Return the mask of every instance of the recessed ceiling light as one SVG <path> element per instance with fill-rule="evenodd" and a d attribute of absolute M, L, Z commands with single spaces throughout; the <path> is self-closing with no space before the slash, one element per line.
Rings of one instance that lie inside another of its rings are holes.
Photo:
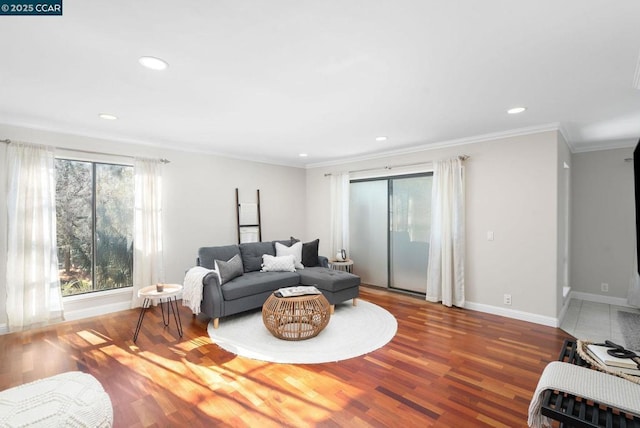
<path fill-rule="evenodd" d="M 98 115 L 101 119 L 108 120 L 114 120 L 118 119 L 117 116 L 110 114 L 102 113 Z"/>
<path fill-rule="evenodd" d="M 389 138 L 386 136 L 379 136 L 374 139 L 377 141 L 385 141 Z"/>
<path fill-rule="evenodd" d="M 524 107 L 514 107 L 516 108 L 512 108 L 507 111 L 508 114 L 516 114 L 524 112 L 527 109 Z"/>
<path fill-rule="evenodd" d="M 139 58 L 139 63 L 143 66 L 149 69 L 157 71 L 165 70 L 168 66 L 167 62 L 159 58 L 148 56 L 144 56 Z"/>
<path fill-rule="evenodd" d="M 306 153 L 301 153 L 300 152 L 299 157 L 306 157 L 309 155 Z"/>

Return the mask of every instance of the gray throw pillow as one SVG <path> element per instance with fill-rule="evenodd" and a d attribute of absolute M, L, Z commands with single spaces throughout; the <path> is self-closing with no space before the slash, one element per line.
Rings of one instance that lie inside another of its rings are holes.
<path fill-rule="evenodd" d="M 239 255 L 235 254 L 230 260 L 226 261 L 215 260 L 215 269 L 218 273 L 220 285 L 224 284 L 239 276 L 243 275 L 243 267 L 242 260 Z"/>

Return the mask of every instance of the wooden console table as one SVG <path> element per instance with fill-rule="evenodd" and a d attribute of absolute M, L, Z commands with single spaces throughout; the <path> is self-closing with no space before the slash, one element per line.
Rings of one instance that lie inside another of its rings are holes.
<path fill-rule="evenodd" d="M 560 427 L 576 427 L 580 428 L 607 427 L 615 428 L 619 427 L 640 428 L 640 417 L 632 414 L 628 414 L 613 408 L 566 393 L 550 390 L 546 390 L 543 394 L 543 400 L 541 414 L 552 419 L 560 422 Z M 590 367 L 579 355 L 576 349 L 576 341 L 567 339 L 564 343 L 561 351 L 558 360 L 585 367 Z"/>

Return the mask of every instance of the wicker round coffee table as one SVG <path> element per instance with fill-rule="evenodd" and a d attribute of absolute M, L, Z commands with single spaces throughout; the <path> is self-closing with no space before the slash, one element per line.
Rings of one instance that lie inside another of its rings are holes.
<path fill-rule="evenodd" d="M 295 341 L 308 339 L 317 336 L 326 326 L 330 319 L 330 305 L 327 299 L 321 294 L 306 295 L 294 297 L 279 297 L 273 294 L 268 297 L 262 308 L 263 321 L 267 329 L 276 337 L 280 339 Z"/>

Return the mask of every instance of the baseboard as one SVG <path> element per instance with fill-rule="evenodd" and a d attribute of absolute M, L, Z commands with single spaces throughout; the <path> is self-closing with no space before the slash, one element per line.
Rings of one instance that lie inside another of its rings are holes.
<path fill-rule="evenodd" d="M 563 305 L 561 309 L 560 313 L 558 317 L 558 327 L 561 326 L 568 309 L 571 299 L 571 295 L 569 291 L 569 294 L 563 298 Z"/>
<path fill-rule="evenodd" d="M 131 309 L 131 302 L 118 302 L 114 303 L 108 304 L 64 312 L 64 320 L 59 322 L 77 320 L 111 313 Z M 9 332 L 8 325 L 5 323 L 0 325 L 0 335 L 8 334 Z"/>
<path fill-rule="evenodd" d="M 626 298 L 615 297 L 599 295 L 599 294 L 588 293 L 573 291 L 571 291 L 570 295 L 570 299 L 574 299 L 607 304 L 624 307 L 632 307 L 628 303 Z"/>
<path fill-rule="evenodd" d="M 88 294 L 68 297 L 63 299 L 64 311 L 64 321 L 71 321 L 98 316 L 131 309 L 131 289 L 123 290 L 111 290 L 107 292 Z M 0 335 L 9 333 L 8 324 L 0 324 Z M 181 295 L 177 295 L 177 300 L 181 299 Z"/>
<path fill-rule="evenodd" d="M 131 302 L 130 301 L 126 302 L 120 302 L 108 304 L 70 311 L 64 311 L 64 317 L 65 321 L 69 321 L 87 318 L 111 313 L 131 309 Z"/>
<path fill-rule="evenodd" d="M 484 304 L 466 301 L 465 304 L 465 308 L 478 311 L 520 320 L 557 328 L 560 324 L 557 318 L 550 317 L 512 309 L 508 309 Z"/>

